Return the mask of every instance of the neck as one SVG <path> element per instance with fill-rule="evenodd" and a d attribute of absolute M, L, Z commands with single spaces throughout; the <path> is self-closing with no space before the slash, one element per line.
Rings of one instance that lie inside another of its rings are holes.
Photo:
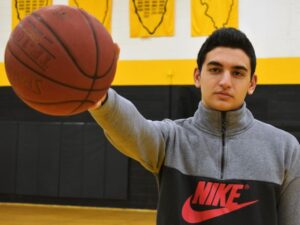
<path fill-rule="evenodd" d="M 194 119 L 195 117 L 195 122 L 200 128 L 205 130 L 210 133 L 217 135 L 221 135 L 222 125 L 225 121 L 227 134 L 232 135 L 246 128 L 251 125 L 254 119 L 250 111 L 246 107 L 245 103 L 239 108 L 235 110 L 229 111 L 219 111 L 208 108 L 200 101 L 199 107 L 195 114 Z"/>
<path fill-rule="evenodd" d="M 239 106 L 233 109 L 227 110 L 219 110 L 215 108 L 213 108 L 209 106 L 203 101 L 201 101 L 201 105 L 202 103 L 204 107 L 210 110 L 222 112 L 227 112 L 236 111 L 242 108 L 245 103 L 244 102 Z"/>

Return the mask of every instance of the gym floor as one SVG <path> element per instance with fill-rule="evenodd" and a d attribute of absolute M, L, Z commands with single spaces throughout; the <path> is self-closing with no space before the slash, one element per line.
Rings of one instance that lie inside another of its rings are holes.
<path fill-rule="evenodd" d="M 7 225 L 31 225 L 35 224 L 42 225 L 155 225 L 156 210 L 125 209 L 106 208 L 86 207 L 60 206 L 46 205 L 16 204 L 0 203 L 0 223 Z"/>

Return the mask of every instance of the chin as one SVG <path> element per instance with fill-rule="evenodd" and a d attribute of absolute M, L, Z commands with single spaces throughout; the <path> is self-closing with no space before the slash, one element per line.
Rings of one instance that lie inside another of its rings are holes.
<path fill-rule="evenodd" d="M 227 102 L 217 102 L 219 103 L 212 104 L 210 108 L 211 108 L 218 111 L 233 111 L 238 109 L 239 108 L 241 107 L 233 104 L 231 104 Z"/>

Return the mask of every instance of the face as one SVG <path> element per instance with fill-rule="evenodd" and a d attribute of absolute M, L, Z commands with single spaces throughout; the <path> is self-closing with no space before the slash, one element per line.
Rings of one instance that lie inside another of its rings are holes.
<path fill-rule="evenodd" d="M 202 103 L 208 108 L 220 111 L 228 111 L 235 110 L 241 107 L 247 94 L 252 95 L 255 89 L 257 81 L 257 77 L 255 73 L 251 79 L 251 75 L 250 58 L 240 49 L 222 47 L 218 47 L 207 53 L 207 54 L 200 73 L 198 67 L 194 72 L 194 76 L 195 86 L 201 90 L 202 98 Z"/>

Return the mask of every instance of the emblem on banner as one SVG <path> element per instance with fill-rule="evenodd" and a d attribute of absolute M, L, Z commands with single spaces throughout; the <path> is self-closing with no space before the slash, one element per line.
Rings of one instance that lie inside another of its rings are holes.
<path fill-rule="evenodd" d="M 224 27 L 238 27 L 238 0 L 191 0 L 192 35 L 193 36 L 205 36 L 210 34 L 216 29 Z"/>
<path fill-rule="evenodd" d="M 13 17 L 12 22 L 12 27 L 14 28 L 19 22 L 21 20 L 26 16 L 30 14 L 31 12 L 40 8 L 46 6 L 52 5 L 52 0 L 13 0 L 12 3 L 12 13 Z"/>
<path fill-rule="evenodd" d="M 160 36 L 169 36 L 173 35 L 173 20 L 174 0 L 131 0 L 131 36 L 134 37 Z"/>
<path fill-rule="evenodd" d="M 215 10 L 219 5 L 217 1 L 209 0 L 200 0 L 201 4 L 205 7 L 205 15 L 209 18 L 213 25 L 215 29 L 222 28 L 220 27 L 225 27 L 229 22 L 229 18 L 230 18 L 234 3 L 234 0 L 226 1 L 223 2 L 223 6 L 224 12 L 221 17 L 218 11 L 219 10 Z"/>

